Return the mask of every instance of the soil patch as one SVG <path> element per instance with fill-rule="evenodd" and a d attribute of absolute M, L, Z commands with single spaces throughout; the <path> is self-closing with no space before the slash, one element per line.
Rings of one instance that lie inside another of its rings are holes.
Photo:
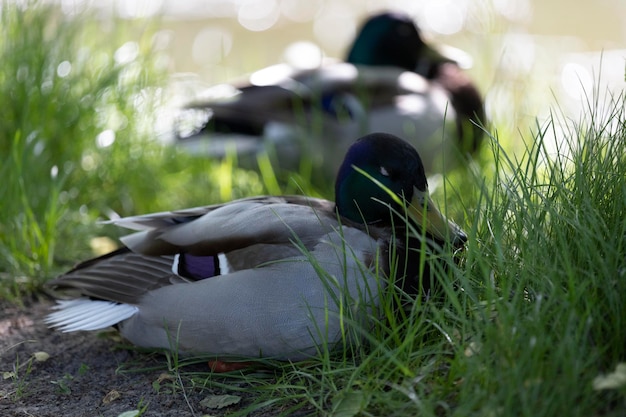
<path fill-rule="evenodd" d="M 121 414 L 147 406 L 143 416 L 185 417 L 190 416 L 221 416 L 233 411 L 234 407 L 244 407 L 252 402 L 251 394 L 244 394 L 239 404 L 221 409 L 203 409 L 202 400 L 211 395 L 234 394 L 212 389 L 178 389 L 167 378 L 166 360 L 163 355 L 142 353 L 134 350 L 122 349 L 114 337 L 103 337 L 94 332 L 64 333 L 48 329 L 43 322 L 43 317 L 49 313 L 53 302 L 48 300 L 27 301 L 25 308 L 5 305 L 0 305 L 0 370 L 0 416 L 64 416 L 68 417 L 89 416 L 117 417 Z M 149 371 L 135 372 L 120 372 L 120 366 L 131 362 L 134 369 L 154 369 Z M 42 362 L 31 359 L 36 352 L 46 352 L 50 357 Z M 277 415 L 280 410 L 265 410 L 254 415 Z M 205 373 L 208 367 L 197 365 Z"/>

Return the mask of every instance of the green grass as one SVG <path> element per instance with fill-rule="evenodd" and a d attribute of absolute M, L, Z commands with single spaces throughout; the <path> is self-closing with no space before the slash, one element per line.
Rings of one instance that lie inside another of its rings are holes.
<path fill-rule="evenodd" d="M 512 155 L 494 136 L 485 148 L 479 165 L 452 172 L 434 199 L 448 203 L 444 210 L 467 230 L 470 240 L 459 264 L 437 274 L 444 296 L 435 301 L 418 300 L 401 320 L 387 311 L 394 297 L 387 297 L 383 317 L 348 354 L 322 352 L 320 358 L 302 363 L 263 362 L 268 370 L 251 370 L 226 377 L 188 371 L 185 366 L 194 360 L 174 357 L 167 363 L 179 388 L 216 387 L 234 394 L 242 390 L 254 393 L 256 400 L 239 413 L 270 407 L 289 413 L 306 406 L 318 413 L 342 416 L 501 416 L 518 415 L 541 416 L 622 416 L 626 408 L 626 388 L 594 390 L 594 378 L 614 371 L 626 354 L 626 96 L 603 97 L 592 91 L 585 118 L 572 124 L 556 113 L 551 121 L 524 135 L 525 152 Z M 151 106 L 158 104 L 165 73 L 156 64 L 159 51 L 152 50 L 150 24 L 122 22 L 102 41 L 100 24 L 91 19 L 70 20 L 41 5 L 23 10 L 5 3 L 0 18 L 0 92 L 5 101 L 5 116 L 0 128 L 0 202 L 0 298 L 15 302 L 39 290 L 43 282 L 76 261 L 90 256 L 89 239 L 103 234 L 115 237 L 117 232 L 93 224 L 111 212 L 126 215 L 204 204 L 268 192 L 317 192 L 306 175 L 285 186 L 267 166 L 261 174 L 239 169 L 233 159 L 217 162 L 193 158 L 153 142 Z M 140 33 L 135 59 L 115 61 L 115 54 L 131 34 Z M 98 148 L 95 138 L 108 128 L 116 133 L 114 144 Z M 559 139 L 558 154 L 547 147 L 553 135 Z"/>
<path fill-rule="evenodd" d="M 0 18 L 0 93 L 4 100 L 4 115 L 0 130 L 0 174 L 3 180 L 0 190 L 0 296 L 18 303 L 22 296 L 38 291 L 43 282 L 82 258 L 90 256 L 89 239 L 97 235 L 115 235 L 117 231 L 94 227 L 96 220 L 114 214 L 122 216 L 210 203 L 265 192 L 264 181 L 258 174 L 238 169 L 232 160 L 214 163 L 161 146 L 155 139 L 156 108 L 163 99 L 161 87 L 167 74 L 159 65 L 159 52 L 152 48 L 153 29 L 149 23 L 117 21 L 113 25 L 82 15 L 77 19 L 66 18 L 55 8 L 34 2 L 26 9 L 7 1 L 3 3 Z M 104 132 L 113 133 L 115 140 L 108 146 L 98 145 L 97 138 Z"/>
<path fill-rule="evenodd" d="M 3 124 L 0 128 L 0 152 L 2 156 L 0 198 L 4 202 L 0 217 L 0 268 L 5 274 L 3 280 L 12 282 L 4 286 L 4 292 L 20 293 L 17 284 L 30 288 L 39 284 L 54 269 L 55 257 L 76 241 L 70 237 L 80 234 L 87 219 L 78 215 L 80 206 L 89 201 L 89 209 L 83 208 L 82 214 L 90 210 L 102 210 L 111 203 L 102 188 L 121 178 L 111 178 L 111 171 L 102 167 L 102 161 L 110 158 L 113 148 L 99 152 L 94 139 L 105 129 L 114 129 L 117 143 L 126 143 L 137 131 L 138 109 L 132 107 L 133 100 L 148 86 L 156 81 L 155 71 L 143 73 L 138 70 L 147 63 L 140 52 L 132 62 L 120 63 L 115 61 L 115 51 L 124 44 L 117 33 L 111 33 L 106 42 L 94 36 L 101 28 L 92 20 L 90 24 L 81 24 L 64 18 L 55 8 L 40 6 L 22 9 L 11 2 L 2 2 L 0 56 L 3 63 L 0 73 L 0 93 L 5 99 Z M 16 275 L 24 275 L 25 279 L 11 280 Z M 136 45 L 145 51 L 147 45 Z"/>

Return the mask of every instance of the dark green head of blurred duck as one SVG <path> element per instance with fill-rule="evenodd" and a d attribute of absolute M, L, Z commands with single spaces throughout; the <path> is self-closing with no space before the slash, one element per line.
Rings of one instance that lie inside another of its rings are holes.
<path fill-rule="evenodd" d="M 414 72 L 426 46 L 413 20 L 408 16 L 401 13 L 388 12 L 372 16 L 365 22 L 350 49 L 346 61 L 352 64 L 374 66 L 393 66 Z"/>
<path fill-rule="evenodd" d="M 454 60 L 445 56 L 425 43 L 416 24 L 410 16 L 399 12 L 385 12 L 371 17 L 365 22 L 349 50 L 345 61 L 356 65 L 379 66 L 392 66 L 418 73 L 430 81 L 438 83 L 447 91 L 457 116 L 456 125 L 462 152 L 472 153 L 478 150 L 483 136 L 483 130 L 474 123 L 481 124 L 486 122 L 483 100 L 477 88 Z"/>

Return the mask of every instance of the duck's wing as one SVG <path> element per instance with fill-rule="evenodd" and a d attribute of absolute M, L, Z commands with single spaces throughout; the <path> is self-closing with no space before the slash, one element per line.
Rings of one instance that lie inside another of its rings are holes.
<path fill-rule="evenodd" d="M 179 123 L 185 128 L 177 127 L 176 137 L 180 144 L 196 151 L 219 157 L 226 155 L 229 146 L 234 145 L 240 154 L 254 154 L 263 149 L 263 138 L 280 143 L 285 134 L 293 142 L 301 131 L 323 131 L 323 136 L 332 136 L 338 132 L 347 137 L 374 131 L 398 131 L 398 117 L 412 118 L 421 124 L 423 119 L 435 119 L 439 128 L 441 114 L 445 113 L 448 99 L 441 87 L 430 83 L 421 75 L 395 67 L 373 67 L 353 65 L 348 63 L 336 63 L 309 70 L 279 72 L 281 76 L 269 77 L 273 83 L 249 84 L 238 87 L 237 93 L 226 99 L 199 101 L 191 104 L 180 112 Z M 377 119 L 370 116 L 376 112 L 392 115 L 390 123 L 388 116 L 382 116 Z M 211 140 L 206 142 L 207 134 Z"/>
<path fill-rule="evenodd" d="M 195 255 L 213 255 L 247 247 L 253 244 L 277 244 L 288 242 L 296 235 L 304 241 L 316 238 L 327 231 L 328 223 L 337 223 L 333 203 L 327 200 L 298 196 L 287 196 L 283 197 L 261 197 L 240 199 L 228 203 L 185 210 L 130 217 L 112 221 L 116 225 L 139 231 L 120 239 L 131 251 L 151 256 L 170 255 L 183 252 Z"/>
<path fill-rule="evenodd" d="M 287 85 L 275 85 L 259 86 L 251 85 L 240 87 L 236 96 L 227 100 L 196 102 L 185 107 L 180 113 L 178 121 L 185 129 L 178 128 L 177 137 L 182 140 L 200 132 L 209 131 L 213 133 L 230 134 L 238 134 L 252 136 L 262 136 L 267 122 L 271 120 L 283 120 L 294 111 L 295 103 L 301 103 L 307 92 L 298 90 L 298 85 L 285 83 Z M 186 131 L 189 133 L 181 133 L 181 129 Z M 203 113 L 198 116 L 199 111 Z"/>
<path fill-rule="evenodd" d="M 323 200 L 299 196 L 282 196 L 278 197 L 270 196 L 257 196 L 244 198 L 224 203 L 181 209 L 152 213 L 143 215 L 131 216 L 111 220 L 102 222 L 102 224 L 109 224 L 128 229 L 138 231 L 152 230 L 164 228 L 183 223 L 188 223 L 197 219 L 210 212 L 228 205 L 239 207 L 243 210 L 243 208 L 249 205 L 266 205 L 278 203 L 309 204 L 315 207 L 319 206 Z"/>
<path fill-rule="evenodd" d="M 78 264 L 71 270 L 46 283 L 46 287 L 56 298 L 65 299 L 73 299 L 81 297 L 87 297 L 119 303 L 134 304 L 144 294 L 157 288 L 187 281 L 173 272 L 172 267 L 175 256 L 147 256 L 135 253 L 126 248 L 121 248 L 113 252 Z"/>
<path fill-rule="evenodd" d="M 199 135 L 210 133 L 214 135 L 228 135 L 231 139 L 237 135 L 245 137 L 262 137 L 268 122 L 274 120 L 283 121 L 292 120 L 297 107 L 302 111 L 303 102 L 308 100 L 309 93 L 306 86 L 296 80 L 299 72 L 285 65 L 275 65 L 256 72 L 250 78 L 247 82 L 229 86 L 229 95 L 211 94 L 210 91 L 205 95 L 209 98 L 199 98 L 186 105 L 178 114 L 175 130 L 176 139 L 184 143 L 192 141 Z M 215 151 L 224 152 L 216 147 Z M 245 148 L 247 144 L 243 143 L 241 147 Z M 248 146 L 254 149 L 254 143 Z"/>
<path fill-rule="evenodd" d="M 146 293 L 157 288 L 179 283 L 204 279 L 238 270 L 248 269 L 298 253 L 299 249 L 295 242 L 306 248 L 312 247 L 338 224 L 334 212 L 334 204 L 325 200 L 296 196 L 281 197 L 264 197 L 241 199 L 229 203 L 120 219 L 110 223 L 139 231 L 121 239 L 125 247 L 103 256 L 80 263 L 70 271 L 49 282 L 48 287 L 58 296 L 73 297 L 84 296 L 121 303 L 134 304 Z"/>

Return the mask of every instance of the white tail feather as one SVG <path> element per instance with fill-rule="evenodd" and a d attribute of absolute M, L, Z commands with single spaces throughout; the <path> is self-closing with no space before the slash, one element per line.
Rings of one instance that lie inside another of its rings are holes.
<path fill-rule="evenodd" d="M 57 306 L 53 307 L 57 311 L 48 315 L 44 321 L 51 327 L 55 327 L 64 332 L 70 332 L 84 330 L 97 330 L 106 328 L 118 323 L 129 318 L 138 311 L 137 307 L 131 305 L 99 300 L 92 300 L 85 298 L 70 300 L 63 300 L 57 301 Z"/>

